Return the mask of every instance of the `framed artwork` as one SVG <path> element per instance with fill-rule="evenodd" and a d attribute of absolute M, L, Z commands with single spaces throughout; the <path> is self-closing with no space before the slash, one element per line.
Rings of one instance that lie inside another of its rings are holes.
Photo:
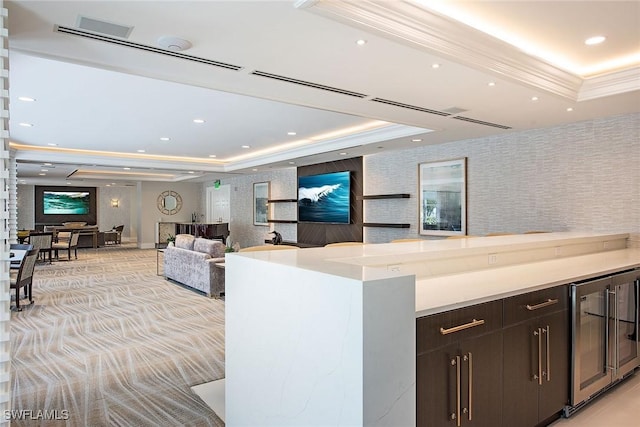
<path fill-rule="evenodd" d="M 268 204 L 270 189 L 270 183 L 268 182 L 253 183 L 253 213 L 254 225 L 267 226 L 269 225 L 268 220 Z"/>
<path fill-rule="evenodd" d="M 419 235 L 439 235 L 443 236 L 458 235 L 466 235 L 466 158 L 452 160 L 419 164 Z"/>

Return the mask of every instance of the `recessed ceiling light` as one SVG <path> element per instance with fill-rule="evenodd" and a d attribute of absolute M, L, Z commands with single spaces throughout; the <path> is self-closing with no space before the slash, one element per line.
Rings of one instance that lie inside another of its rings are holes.
<path fill-rule="evenodd" d="M 253 168 L 252 171 L 254 171 L 254 172 L 259 170 L 257 168 Z"/>
<path fill-rule="evenodd" d="M 147 151 L 143 149 L 142 149 L 137 150 L 138 153 L 143 153 Z"/>
<path fill-rule="evenodd" d="M 50 146 L 54 146 L 54 147 L 59 145 L 55 143 L 49 143 L 46 145 Z"/>
<path fill-rule="evenodd" d="M 171 139 L 168 137 L 160 137 L 160 140 L 163 141 L 168 141 Z"/>
<path fill-rule="evenodd" d="M 21 96 L 17 98 L 19 100 L 27 102 L 34 102 L 35 100 L 34 98 L 23 96 Z"/>
<path fill-rule="evenodd" d="M 193 174 L 196 172 L 192 171 L 188 171 L 188 174 Z"/>
<path fill-rule="evenodd" d="M 585 44 L 588 45 L 596 45 L 601 43 L 605 41 L 607 37 L 603 36 L 593 36 L 595 37 L 591 37 L 585 40 Z"/>
<path fill-rule="evenodd" d="M 214 154 L 212 154 L 208 156 L 211 158 L 214 158 L 218 156 Z"/>
<path fill-rule="evenodd" d="M 43 163 L 43 166 L 52 166 L 52 163 Z"/>
<path fill-rule="evenodd" d="M 193 122 L 197 124 L 200 124 L 205 123 L 205 120 L 201 119 L 194 119 Z"/>
<path fill-rule="evenodd" d="M 18 124 L 20 125 L 18 126 L 27 127 L 33 127 L 33 124 L 29 123 L 22 122 Z"/>
<path fill-rule="evenodd" d="M 362 46 L 366 44 L 367 44 L 367 40 L 361 39 L 360 39 L 356 41 L 356 44 L 360 46 Z"/>
<path fill-rule="evenodd" d="M 533 96 L 531 99 L 531 101 L 537 101 L 540 99 L 536 96 Z"/>
<path fill-rule="evenodd" d="M 294 161 L 290 161 L 289 160 L 288 164 L 292 165 L 296 163 Z"/>
<path fill-rule="evenodd" d="M 422 142 L 422 139 L 418 138 L 414 138 L 416 139 L 412 139 L 411 142 Z"/>
<path fill-rule="evenodd" d="M 242 145 L 241 148 L 246 149 L 250 148 L 250 146 L 248 145 Z"/>
<path fill-rule="evenodd" d="M 46 173 L 40 173 L 37 175 L 42 176 L 46 176 Z"/>
<path fill-rule="evenodd" d="M 432 63 L 432 68 L 435 69 L 436 69 L 440 68 L 440 64 L 436 63 L 434 63 L 433 65 Z"/>
<path fill-rule="evenodd" d="M 125 167 L 122 169 L 126 170 L 130 170 L 132 168 L 128 167 Z"/>
<path fill-rule="evenodd" d="M 343 156 L 349 154 L 346 152 L 340 152 L 342 153 L 338 153 Z"/>
<path fill-rule="evenodd" d="M 48 172 L 48 169 L 41 169 L 41 172 Z"/>
<path fill-rule="evenodd" d="M 496 85 L 496 83 L 494 82 L 490 82 L 489 81 L 488 86 L 492 87 Z"/>
<path fill-rule="evenodd" d="M 110 184 L 106 184 L 106 187 L 110 187 L 112 185 Z"/>
<path fill-rule="evenodd" d="M 71 185 L 71 182 L 66 182 L 66 185 Z"/>
<path fill-rule="evenodd" d="M 287 133 L 287 135 L 292 136 L 298 135 L 297 134 L 297 133 L 293 131 L 291 131 Z"/>
<path fill-rule="evenodd" d="M 573 110 L 573 108 L 571 107 L 569 107 L 565 110 L 568 112 L 572 112 Z"/>

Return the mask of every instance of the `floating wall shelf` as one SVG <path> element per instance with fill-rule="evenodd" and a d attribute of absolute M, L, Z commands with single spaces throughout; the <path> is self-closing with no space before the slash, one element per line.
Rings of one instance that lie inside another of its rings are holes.
<path fill-rule="evenodd" d="M 386 199 L 397 199 L 410 198 L 410 194 L 406 193 L 400 193 L 396 194 L 392 194 L 374 195 L 368 195 L 358 196 L 359 201 L 360 200 L 365 200 Z"/>
<path fill-rule="evenodd" d="M 404 223 L 363 223 L 363 227 L 369 227 L 388 228 L 410 228 L 410 224 Z"/>
<path fill-rule="evenodd" d="M 270 199 L 266 202 L 271 203 L 279 203 L 292 202 L 296 202 L 299 200 L 295 199 Z"/>

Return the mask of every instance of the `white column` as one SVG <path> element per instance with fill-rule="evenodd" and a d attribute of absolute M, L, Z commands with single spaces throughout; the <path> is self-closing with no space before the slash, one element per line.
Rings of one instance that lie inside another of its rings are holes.
<path fill-rule="evenodd" d="M 10 370 L 11 359 L 10 346 L 10 290 L 8 253 L 9 249 L 9 243 L 16 241 L 16 191 L 15 160 L 12 168 L 9 154 L 8 111 L 9 98 L 8 87 L 8 36 L 7 9 L 3 8 L 3 2 L 0 0 L 0 139 L 3 145 L 0 154 L 2 161 L 2 167 L 0 171 L 2 186 L 0 190 L 0 202 L 2 207 L 0 213 L 2 224 L 0 231 L 0 415 L 11 408 L 11 393 Z M 0 425 L 9 425 L 10 421 L 4 420 L 4 417 L 0 417 Z"/>
<path fill-rule="evenodd" d="M 225 313 L 226 369 L 225 388 L 225 422 L 227 426 L 415 426 L 415 278 L 411 276 L 362 280 L 255 259 L 241 254 L 227 254 L 226 260 Z"/>

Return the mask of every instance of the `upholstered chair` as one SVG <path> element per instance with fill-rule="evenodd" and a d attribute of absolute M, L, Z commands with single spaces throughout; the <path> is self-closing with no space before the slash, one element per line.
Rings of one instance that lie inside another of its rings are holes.
<path fill-rule="evenodd" d="M 10 269 L 10 289 L 16 289 L 16 294 L 15 298 L 16 304 L 16 311 L 22 311 L 20 304 L 20 289 L 25 288 L 25 296 L 29 299 L 29 304 L 33 304 L 32 289 L 32 282 L 35 264 L 38 256 L 38 249 L 31 249 L 26 252 L 18 269 Z"/>
<path fill-rule="evenodd" d="M 71 232 L 58 232 L 58 241 L 52 244 L 52 250 L 55 251 L 55 255 L 56 259 L 59 259 L 59 250 L 66 250 L 68 255 L 66 259 L 71 260 L 71 251 L 74 250 L 75 259 L 77 259 L 77 249 L 79 236 L 79 232 L 75 231 Z M 67 240 L 67 234 L 69 235 Z"/>

